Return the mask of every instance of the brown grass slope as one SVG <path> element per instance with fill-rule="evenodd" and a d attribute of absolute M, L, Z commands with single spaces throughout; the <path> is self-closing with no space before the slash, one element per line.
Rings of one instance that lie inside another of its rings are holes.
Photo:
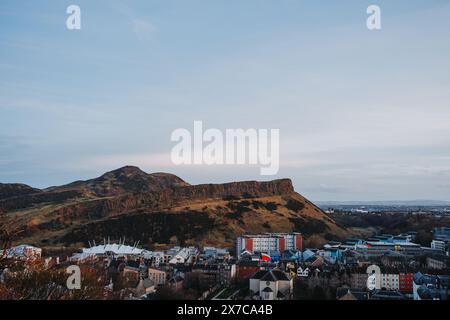
<path fill-rule="evenodd" d="M 192 186 L 175 176 L 163 173 L 148 174 L 135 167 L 124 167 L 91 180 L 75 182 L 61 187 L 53 187 L 36 193 L 14 196 L 0 201 L 0 209 L 12 218 L 19 219 L 24 229 L 18 242 L 24 242 L 45 247 L 60 246 L 81 246 L 92 240 L 101 241 L 105 238 L 115 239 L 124 238 L 152 247 L 164 246 L 169 244 L 216 245 L 234 248 L 236 237 L 240 234 L 270 232 L 302 232 L 311 244 L 322 243 L 326 240 L 342 238 L 350 234 L 321 210 L 294 190 L 290 179 L 284 179 L 265 182 L 250 181 L 221 184 L 208 184 Z"/>

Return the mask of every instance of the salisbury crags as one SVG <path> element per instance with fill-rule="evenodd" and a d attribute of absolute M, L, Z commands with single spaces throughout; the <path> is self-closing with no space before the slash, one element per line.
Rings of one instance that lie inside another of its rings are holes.
<path fill-rule="evenodd" d="M 10 218 L 18 220 L 23 229 L 20 241 L 43 246 L 76 245 L 95 239 L 126 237 L 148 245 L 176 243 L 185 243 L 233 246 L 235 237 L 240 234 L 254 232 L 280 232 L 297 231 L 321 239 L 346 235 L 346 230 L 337 226 L 335 222 L 312 203 L 294 191 L 291 181 L 286 179 L 263 182 L 251 181 L 216 184 L 191 185 L 174 175 L 163 173 L 148 174 L 137 168 L 128 166 L 107 173 L 95 179 L 74 182 L 67 185 L 38 190 L 24 185 L 0 185 L 0 210 Z"/>

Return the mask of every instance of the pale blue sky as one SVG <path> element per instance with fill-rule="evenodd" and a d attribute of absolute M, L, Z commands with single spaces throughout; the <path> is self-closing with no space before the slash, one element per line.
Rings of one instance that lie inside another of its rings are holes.
<path fill-rule="evenodd" d="M 291 177 L 298 191 L 314 200 L 385 200 L 433 199 L 450 200 L 450 25 L 450 0 L 371 0 L 309 1 L 291 0 L 266 1 L 246 0 L 114 1 L 110 0 L 68 1 L 36 1 L 2 0 L 0 4 L 0 182 L 22 182 L 38 187 L 67 183 L 73 180 L 90 178 L 124 165 L 137 165 L 148 172 L 163 171 L 175 173 L 192 184 L 268 178 L 259 176 L 259 167 L 222 166 L 173 166 L 168 156 L 172 147 L 169 134 L 176 128 L 192 128 L 194 120 L 203 120 L 205 126 L 211 128 L 279 128 L 281 132 L 281 169 L 277 177 Z M 82 15 L 82 31 L 68 31 L 65 26 L 66 7 L 71 4 L 80 5 Z M 380 5 L 382 12 L 382 31 L 369 31 L 366 27 L 366 7 L 371 4 Z"/>

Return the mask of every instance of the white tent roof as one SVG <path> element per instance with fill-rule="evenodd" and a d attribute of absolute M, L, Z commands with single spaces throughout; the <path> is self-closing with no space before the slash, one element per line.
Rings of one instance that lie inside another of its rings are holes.
<path fill-rule="evenodd" d="M 99 255 L 104 254 L 108 252 L 112 252 L 116 255 L 139 255 L 143 254 L 147 251 L 146 250 L 137 248 L 138 247 L 129 246 L 121 244 L 108 244 L 104 245 L 100 245 L 88 248 L 83 249 L 83 253 L 86 254 L 95 254 Z"/>

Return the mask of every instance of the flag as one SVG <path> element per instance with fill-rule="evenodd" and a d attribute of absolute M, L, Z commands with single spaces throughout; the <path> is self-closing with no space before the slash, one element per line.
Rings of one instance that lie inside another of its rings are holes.
<path fill-rule="evenodd" d="M 267 261 L 267 262 L 271 261 L 271 257 L 267 254 L 261 253 L 261 260 L 263 261 Z"/>

